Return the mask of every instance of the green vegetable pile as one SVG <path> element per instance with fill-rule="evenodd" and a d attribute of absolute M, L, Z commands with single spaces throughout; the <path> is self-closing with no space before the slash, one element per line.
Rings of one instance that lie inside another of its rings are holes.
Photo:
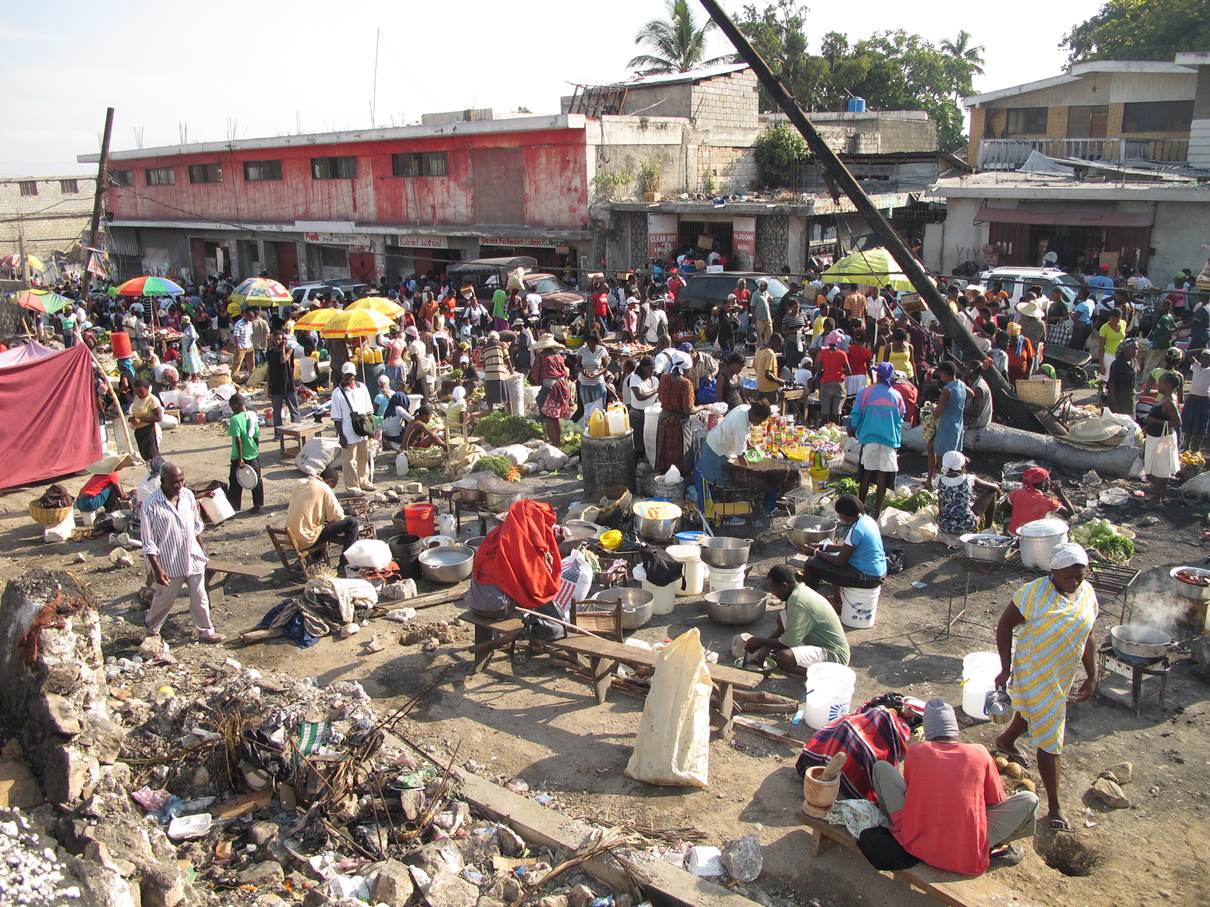
<path fill-rule="evenodd" d="M 1071 538 L 1074 542 L 1095 550 L 1109 560 L 1118 564 L 1127 564 L 1135 554 L 1135 547 L 1133 541 L 1121 533 L 1118 527 L 1104 519 L 1095 519 L 1075 527 L 1071 531 Z"/>
<path fill-rule="evenodd" d="M 583 436 L 578 426 L 572 422 L 563 419 L 561 423 L 560 450 L 569 457 L 580 455 Z"/>
<path fill-rule="evenodd" d="M 921 488 L 911 494 L 894 498 L 888 497 L 884 505 L 909 513 L 915 513 L 925 508 L 937 506 L 939 500 L 936 494 L 923 488 Z"/>
<path fill-rule="evenodd" d="M 543 433 L 541 426 L 537 421 L 521 416 L 511 415 L 502 409 L 497 409 L 475 423 L 474 433 L 483 438 L 486 443 L 492 447 L 497 447 L 517 443 L 523 443 L 534 438 L 542 437 Z"/>
<path fill-rule="evenodd" d="M 508 457 L 502 456 L 493 456 L 489 455 L 480 457 L 475 463 L 474 467 L 475 471 L 491 471 L 501 478 L 507 479 L 510 471 L 514 469 L 514 464 Z"/>
<path fill-rule="evenodd" d="M 857 480 L 850 477 L 845 477 L 833 483 L 833 488 L 837 495 L 849 495 L 858 496 L 860 488 Z"/>

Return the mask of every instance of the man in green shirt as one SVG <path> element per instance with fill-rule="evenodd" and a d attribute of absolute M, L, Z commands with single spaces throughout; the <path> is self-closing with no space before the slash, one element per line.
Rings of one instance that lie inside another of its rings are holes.
<path fill-rule="evenodd" d="M 1171 346 L 1177 327 L 1176 322 L 1170 311 L 1171 305 L 1166 299 L 1158 303 L 1158 316 L 1147 338 L 1149 348 L 1138 378 L 1138 383 L 1141 388 L 1153 370 L 1163 364 L 1166 354 Z"/>
<path fill-rule="evenodd" d="M 498 332 L 503 331 L 508 329 L 508 295 L 504 289 L 498 288 L 493 292 L 492 303 L 493 329 Z"/>
<path fill-rule="evenodd" d="M 786 603 L 784 626 L 779 626 L 781 633 L 777 639 L 753 636 L 746 641 L 744 650 L 759 657 L 772 657 L 783 671 L 790 674 L 804 675 L 810 665 L 822 662 L 831 662 L 848 665 L 850 653 L 843 627 L 832 605 L 821 595 L 797 580 L 790 568 L 784 565 L 775 565 L 767 575 L 768 590 Z"/>
<path fill-rule="evenodd" d="M 255 471 L 256 483 L 251 489 L 253 505 L 252 512 L 258 514 L 262 512 L 264 501 L 264 489 L 259 458 L 259 419 L 257 415 L 246 411 L 246 401 L 240 394 L 236 394 L 228 401 L 233 413 L 228 422 L 228 433 L 232 440 L 230 455 L 230 467 L 227 497 L 232 507 L 237 511 L 241 508 L 243 487 L 238 480 L 239 469 L 246 466 Z"/>

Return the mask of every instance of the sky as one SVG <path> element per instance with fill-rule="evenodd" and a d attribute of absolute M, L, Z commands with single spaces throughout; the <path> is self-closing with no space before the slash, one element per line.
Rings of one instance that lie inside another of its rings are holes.
<path fill-rule="evenodd" d="M 578 0 L 445 0 L 441 3 L 356 0 L 335 4 L 274 0 L 210 0 L 191 4 L 118 0 L 99 4 L 74 0 L 11 4 L 0 21 L 0 80 L 11 103 L 0 138 L 0 176 L 63 176 L 95 172 L 95 166 L 76 164 L 76 155 L 98 151 L 106 106 L 116 107 L 112 148 L 120 150 L 193 142 L 370 127 L 377 31 L 379 35 L 375 123 L 386 126 L 417 122 L 421 113 L 477 107 L 552 113 L 575 83 L 599 84 L 627 77 L 627 61 L 638 52 L 633 36 L 648 19 L 664 15 L 664 0 L 610 0 L 605 5 Z M 1103 0 L 1018 0 L 1010 5 L 870 0 L 857 4 L 809 2 L 808 29 L 814 51 L 823 34 L 836 29 L 856 39 L 876 31 L 903 28 L 936 43 L 965 27 L 984 48 L 985 74 L 975 78 L 975 91 L 987 91 L 1058 74 L 1066 60 L 1058 45 L 1064 32 L 1096 11 Z M 710 57 L 732 51 L 717 31 L 710 39 Z M 723 0 L 733 15 L 743 7 L 741 0 Z"/>

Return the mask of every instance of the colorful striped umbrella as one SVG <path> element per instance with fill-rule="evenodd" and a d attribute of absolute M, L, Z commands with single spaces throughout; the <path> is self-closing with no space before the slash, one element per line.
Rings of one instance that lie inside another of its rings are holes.
<path fill-rule="evenodd" d="M 294 331 L 314 331 L 323 329 L 341 310 L 330 308 L 317 308 L 310 311 L 294 323 Z"/>
<path fill-rule="evenodd" d="M 161 277 L 145 275 L 133 278 L 121 284 L 117 289 L 117 295 L 127 297 L 175 296 L 184 294 L 184 289 L 170 280 Z"/>
<path fill-rule="evenodd" d="M 12 300 L 17 305 L 35 312 L 50 314 L 58 312 L 66 306 L 73 304 L 73 301 L 61 295 L 48 291 L 40 291 L 26 290 L 17 294 Z"/>
<path fill-rule="evenodd" d="M 45 271 L 45 264 L 40 258 L 28 253 L 25 257 L 31 271 L 35 271 L 40 273 Z M 11 254 L 0 260 L 0 266 L 11 267 L 17 270 L 21 270 L 21 255 Z"/>
<path fill-rule="evenodd" d="M 280 283 L 270 279 L 257 277 L 247 279 L 239 284 L 230 295 L 229 301 L 244 305 L 259 307 L 271 307 L 292 303 L 292 297 L 288 290 Z"/>
<path fill-rule="evenodd" d="M 351 310 L 367 309 L 376 311 L 392 319 L 399 317 L 404 311 L 404 307 L 385 297 L 377 296 L 359 298 L 346 307 Z"/>
<path fill-rule="evenodd" d="M 338 311 L 321 330 L 321 337 L 332 338 L 370 337 L 388 331 L 395 324 L 390 318 L 372 309 L 347 309 Z"/>

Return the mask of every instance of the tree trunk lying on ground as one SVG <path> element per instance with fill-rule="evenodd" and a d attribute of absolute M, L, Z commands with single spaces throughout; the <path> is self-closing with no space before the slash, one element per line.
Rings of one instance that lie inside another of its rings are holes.
<path fill-rule="evenodd" d="M 987 428 L 965 432 L 964 446 L 967 451 L 996 453 L 1049 462 L 1083 474 L 1091 469 L 1106 478 L 1127 478 L 1141 452 L 1136 446 L 1122 445 L 1108 450 L 1091 450 L 1073 446 L 1051 436 L 995 424 Z M 921 428 L 915 427 L 903 432 L 902 448 L 920 452 L 926 449 Z"/>

